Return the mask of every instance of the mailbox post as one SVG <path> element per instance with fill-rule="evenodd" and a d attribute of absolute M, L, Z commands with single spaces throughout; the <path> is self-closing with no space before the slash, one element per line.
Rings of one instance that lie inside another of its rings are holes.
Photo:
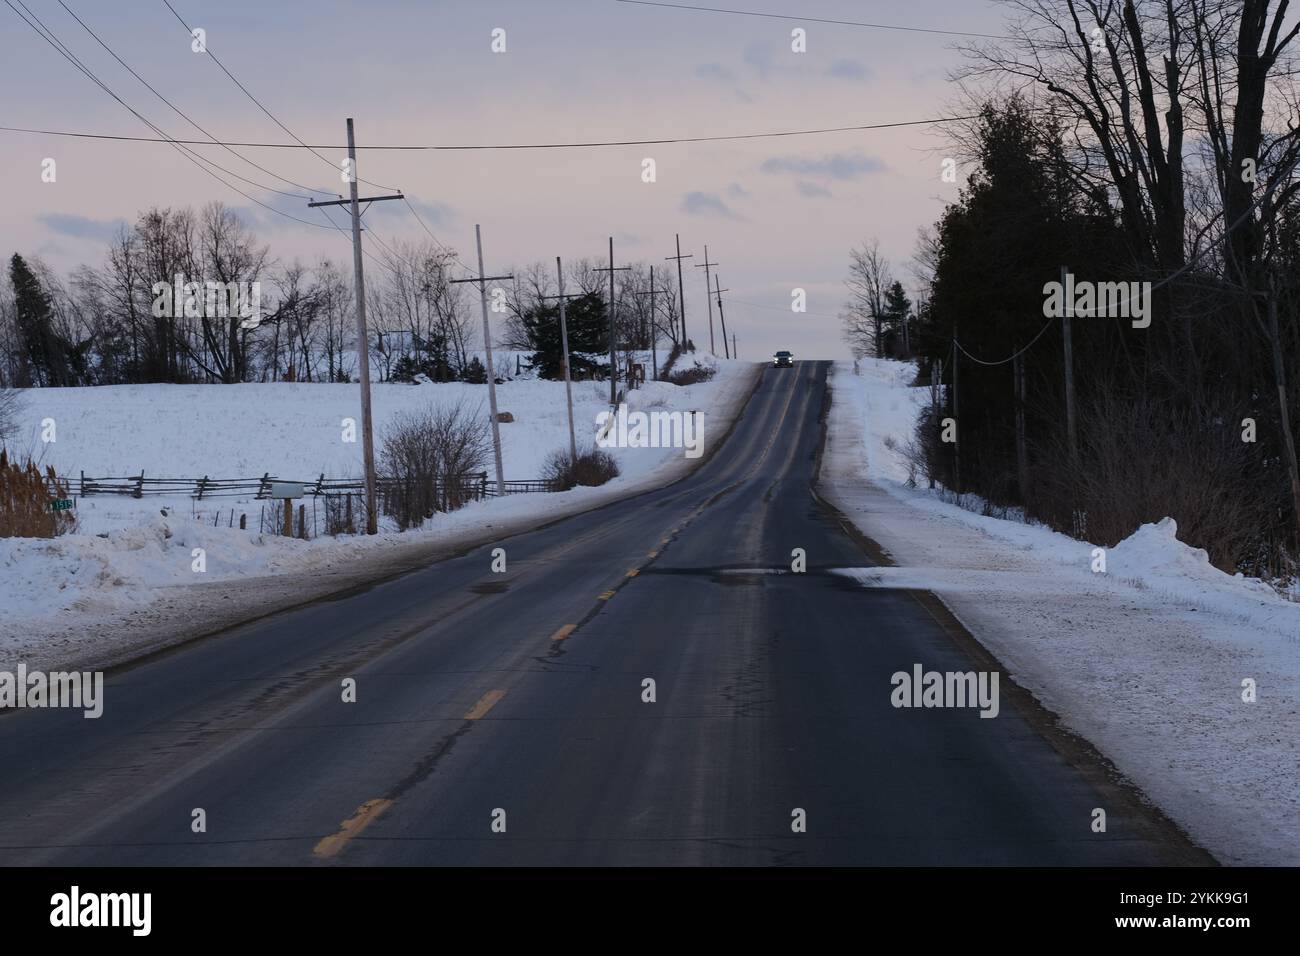
<path fill-rule="evenodd" d="M 272 481 L 269 485 L 269 495 L 272 500 L 284 500 L 284 521 L 283 532 L 284 536 L 293 537 L 293 501 L 303 497 L 305 490 L 304 484 L 299 482 L 290 482 Z"/>

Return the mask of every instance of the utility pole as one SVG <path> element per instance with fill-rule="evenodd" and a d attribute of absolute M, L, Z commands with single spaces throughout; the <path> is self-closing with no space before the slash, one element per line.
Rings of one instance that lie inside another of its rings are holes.
<path fill-rule="evenodd" d="M 721 325 L 722 339 L 724 346 L 724 358 L 732 358 L 728 351 L 727 334 L 725 324 L 725 316 L 723 310 L 723 304 L 721 296 L 722 292 L 731 290 L 725 290 L 720 288 L 720 279 L 715 274 L 714 279 L 719 315 Z"/>
<path fill-rule="evenodd" d="M 704 263 L 695 265 L 696 268 L 706 268 L 706 302 L 708 306 L 710 341 L 710 352 L 716 357 L 716 350 L 714 342 L 714 333 L 712 309 L 712 299 L 709 295 L 710 277 L 710 267 L 720 264 L 709 260 L 707 243 L 704 247 Z"/>
<path fill-rule="evenodd" d="M 942 387 L 943 367 L 942 359 L 936 359 L 932 362 L 930 383 L 931 393 L 931 419 L 935 424 L 936 428 L 939 427 L 940 396 Z M 935 481 L 933 474 L 929 475 L 929 488 L 934 489 Z"/>
<path fill-rule="evenodd" d="M 665 261 L 676 260 L 679 279 L 679 304 L 681 315 L 681 348 L 685 350 L 687 338 L 684 299 L 684 290 L 681 261 L 685 258 L 692 258 L 693 254 L 682 255 L 680 251 L 680 235 L 675 233 L 677 256 L 665 257 Z"/>
<path fill-rule="evenodd" d="M 563 357 L 562 361 L 566 393 L 571 459 L 571 463 L 575 463 L 577 458 L 571 387 L 571 377 L 569 351 L 567 333 L 566 300 L 570 298 L 581 298 L 581 296 L 566 296 L 564 289 L 564 281 L 561 258 L 556 256 L 559 295 L 552 297 L 543 295 L 543 299 L 558 298 Z"/>
<path fill-rule="evenodd" d="M 1067 266 L 1061 266 L 1061 284 L 1063 303 L 1062 314 L 1063 318 L 1064 364 L 1066 398 L 1067 438 L 1072 466 L 1077 466 L 1078 460 L 1074 376 L 1072 349 L 1072 331 L 1071 322 L 1073 309 L 1072 296 L 1067 293 L 1067 278 L 1069 271 Z"/>
<path fill-rule="evenodd" d="M 504 495 L 503 463 L 499 429 L 498 410 L 495 387 L 495 370 L 492 355 L 492 341 L 486 291 L 486 282 L 491 281 L 501 281 L 513 279 L 513 275 L 485 276 L 480 224 L 475 225 L 479 274 L 477 278 L 449 280 L 449 284 L 456 284 L 468 282 L 478 284 L 480 291 L 485 351 L 487 363 L 487 379 L 494 450 L 495 472 L 498 496 Z"/>
<path fill-rule="evenodd" d="M 346 118 L 348 148 L 350 199 L 308 203 L 309 207 L 348 205 L 351 213 L 355 280 L 354 289 L 357 330 L 357 347 L 360 378 L 367 521 L 367 535 L 377 534 L 377 507 L 368 341 L 365 300 L 359 204 L 404 198 L 403 194 L 359 198 L 353 118 Z"/>
<path fill-rule="evenodd" d="M 1015 399 L 1015 417 L 1017 468 L 1021 500 L 1028 511 L 1029 487 L 1027 445 L 1025 423 L 1025 382 L 1024 363 L 1025 355 L 1016 355 L 1013 361 L 1013 376 Z"/>
<path fill-rule="evenodd" d="M 732 356 L 734 359 L 738 359 L 738 352 L 736 344 L 736 337 L 734 333 L 732 335 Z"/>
<path fill-rule="evenodd" d="M 611 235 L 609 239 L 609 267 L 593 270 L 596 271 L 608 271 L 609 277 L 608 324 L 610 367 L 610 403 L 611 407 L 617 404 L 617 395 L 616 391 L 617 373 L 614 305 L 615 307 L 614 280 L 614 272 L 619 271 L 630 271 L 632 267 L 614 267 L 613 240 Z"/>
<path fill-rule="evenodd" d="M 637 296 L 650 295 L 650 319 L 652 347 L 653 379 L 658 380 L 657 355 L 657 326 L 655 318 L 655 298 L 657 293 L 661 291 L 667 295 L 667 290 L 657 290 L 654 277 L 654 266 L 650 265 L 650 290 L 636 293 Z"/>
<path fill-rule="evenodd" d="M 957 426 L 957 433 L 954 445 L 954 490 L 959 496 L 961 493 L 960 451 L 961 427 L 959 412 L 959 399 L 958 374 L 960 351 L 959 341 L 957 337 L 957 327 L 954 323 L 953 336 L 952 389 L 953 419 Z"/>

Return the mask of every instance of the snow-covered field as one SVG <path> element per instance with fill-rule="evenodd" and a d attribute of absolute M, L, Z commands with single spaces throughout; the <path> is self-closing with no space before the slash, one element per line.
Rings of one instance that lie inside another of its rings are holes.
<path fill-rule="evenodd" d="M 1300 865 L 1300 606 L 1283 599 L 1265 584 L 1213 569 L 1204 552 L 1181 543 L 1172 519 L 1144 526 L 1106 553 L 1106 574 L 1092 572 L 1094 546 L 1038 526 L 983 516 L 942 500 L 938 492 L 907 487 L 908 467 L 896 449 L 910 438 L 919 404 L 928 401 L 928 389 L 909 387 L 913 371 L 902 363 L 866 360 L 855 377 L 851 363 L 837 363 L 832 380 L 833 398 L 821 484 L 827 497 L 891 555 L 898 566 L 845 571 L 866 586 L 920 588 L 934 591 L 1019 682 L 1106 755 L 1197 840 L 1225 864 Z M 1257 687 L 1257 702 L 1243 701 L 1243 681 Z"/>
<path fill-rule="evenodd" d="M 0 660 L 76 660 L 83 643 L 98 653 L 131 639 L 133 618 L 166 630 L 168 616 L 159 609 L 193 609 L 184 631 L 203 631 L 202 606 L 211 585 L 281 575 L 288 581 L 364 571 L 367 561 L 393 561 L 396 554 L 428 553 L 430 548 L 464 541 L 486 529 L 520 528 L 530 521 L 571 513 L 677 477 L 693 463 L 675 448 L 611 448 L 622 474 L 603 487 L 492 498 L 433 519 L 420 530 L 399 534 L 390 527 L 378 535 L 296 540 L 271 533 L 258 533 L 263 502 L 248 498 L 195 502 L 189 498 L 91 496 L 77 499 L 78 532 L 55 539 L 0 539 Z M 257 478 L 266 473 L 285 479 L 346 478 L 361 475 L 361 444 L 343 442 L 342 419 L 360 417 L 356 384 L 280 384 L 222 386 L 132 386 L 31 390 L 25 396 L 31 436 L 16 447 L 33 452 L 62 475 L 192 477 Z M 506 480 L 539 478 L 548 455 L 569 446 L 564 383 L 523 379 L 498 385 L 498 408 L 515 419 L 500 426 Z M 718 367 L 712 381 L 685 387 L 652 381 L 628 395 L 630 410 L 702 412 L 704 451 L 727 431 L 757 366 L 702 357 L 697 361 Z M 487 386 L 384 384 L 372 389 L 376 436 L 400 412 L 463 402 L 487 416 Z M 580 448 L 595 443 L 598 414 L 608 411 L 608 383 L 584 382 L 573 385 L 575 430 Z M 44 419 L 54 419 L 57 440 L 42 444 L 39 437 Z M 195 549 L 203 549 L 204 571 L 195 570 Z M 248 514 L 248 531 L 237 528 L 240 513 Z M 227 527 L 233 507 L 236 527 Z"/>

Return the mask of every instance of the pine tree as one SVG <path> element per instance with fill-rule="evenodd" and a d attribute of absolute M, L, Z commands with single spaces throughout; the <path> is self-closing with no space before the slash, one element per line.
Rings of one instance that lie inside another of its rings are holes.
<path fill-rule="evenodd" d="M 908 318 L 912 305 L 899 281 L 894 281 L 886 290 L 883 314 L 883 330 L 881 347 L 884 355 L 902 355 L 904 342 L 903 327 Z"/>
<path fill-rule="evenodd" d="M 607 329 L 605 303 L 598 294 L 592 293 L 568 302 L 565 309 L 571 367 L 570 373 L 574 378 L 587 377 L 604 367 L 587 356 L 601 354 L 607 346 Z M 558 304 L 538 306 L 523 315 L 523 325 L 530 343 L 535 351 L 530 360 L 533 367 L 543 379 L 563 378 L 562 359 L 562 345 Z"/>
<path fill-rule="evenodd" d="M 15 295 L 15 313 L 18 332 L 30 365 L 34 384 L 38 386 L 63 385 L 68 383 L 66 349 L 54 331 L 52 302 L 38 278 L 20 255 L 15 253 L 10 261 L 10 276 Z"/>

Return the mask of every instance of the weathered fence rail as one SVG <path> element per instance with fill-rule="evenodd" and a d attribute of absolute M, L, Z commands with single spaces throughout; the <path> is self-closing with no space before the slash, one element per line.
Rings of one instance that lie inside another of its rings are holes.
<path fill-rule="evenodd" d="M 287 482 L 303 485 L 305 497 L 364 493 L 365 487 L 362 479 L 327 479 L 323 474 L 314 479 L 293 480 L 265 474 L 259 478 L 216 478 L 209 476 L 194 478 L 151 477 L 143 473 L 133 476 L 93 477 L 81 472 L 79 480 L 67 481 L 69 489 L 80 496 L 115 495 L 139 498 L 147 496 L 186 496 L 201 501 L 218 498 L 269 499 L 271 482 Z M 496 482 L 488 479 L 486 471 L 436 479 L 438 494 L 447 493 L 459 498 L 476 500 L 497 494 Z M 505 481 L 504 494 L 541 493 L 555 490 L 551 482 L 542 479 Z M 378 477 L 377 490 L 382 495 L 400 487 L 398 480 Z"/>

